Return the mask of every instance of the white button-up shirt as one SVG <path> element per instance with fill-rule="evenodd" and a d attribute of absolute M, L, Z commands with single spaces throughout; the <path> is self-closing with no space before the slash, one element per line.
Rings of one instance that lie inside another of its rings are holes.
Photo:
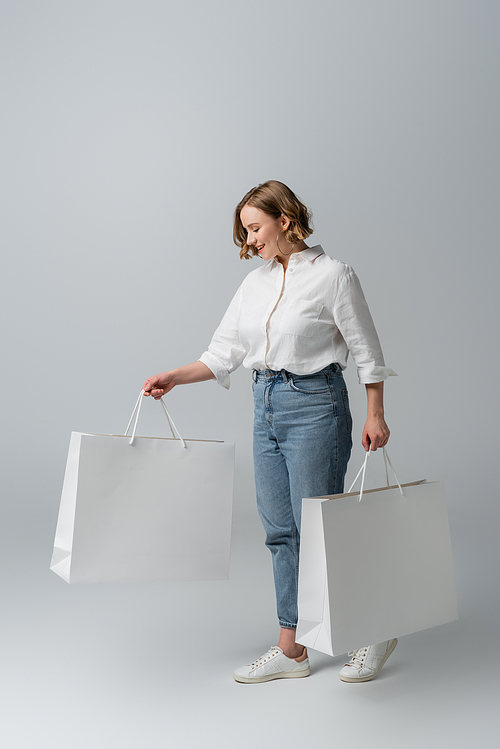
<path fill-rule="evenodd" d="M 358 278 L 351 267 L 326 255 L 318 245 L 290 255 L 287 272 L 275 258 L 248 274 L 234 296 L 207 350 L 199 359 L 214 373 L 219 384 L 229 389 L 230 374 L 241 364 L 249 369 L 286 370 L 298 375 L 312 374 L 335 362 L 345 369 L 350 352 L 356 365 L 360 383 L 377 383 L 397 373 L 386 367 L 377 333 Z"/>

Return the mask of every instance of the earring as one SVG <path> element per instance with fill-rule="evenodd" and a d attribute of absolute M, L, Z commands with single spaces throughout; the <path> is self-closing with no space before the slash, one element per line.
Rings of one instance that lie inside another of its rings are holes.
<path fill-rule="evenodd" d="M 288 253 L 285 253 L 280 249 L 279 244 L 279 233 L 277 236 L 277 244 L 278 250 L 282 255 L 287 256 L 291 255 L 292 254 L 296 243 L 295 242 L 292 246 L 292 250 Z"/>

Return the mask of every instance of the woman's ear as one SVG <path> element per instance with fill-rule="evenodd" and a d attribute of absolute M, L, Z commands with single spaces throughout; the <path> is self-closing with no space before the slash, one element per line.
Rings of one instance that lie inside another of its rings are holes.
<path fill-rule="evenodd" d="M 280 219 L 281 223 L 281 227 L 283 231 L 286 231 L 289 227 L 291 222 L 289 218 L 282 214 Z"/>

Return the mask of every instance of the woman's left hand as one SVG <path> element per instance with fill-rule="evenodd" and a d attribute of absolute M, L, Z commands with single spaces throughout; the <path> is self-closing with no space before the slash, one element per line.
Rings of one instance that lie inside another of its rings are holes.
<path fill-rule="evenodd" d="M 387 443 L 390 435 L 390 431 L 382 415 L 374 415 L 368 417 L 363 430 L 362 443 L 366 451 L 370 450 L 375 451 L 380 447 L 384 447 Z"/>

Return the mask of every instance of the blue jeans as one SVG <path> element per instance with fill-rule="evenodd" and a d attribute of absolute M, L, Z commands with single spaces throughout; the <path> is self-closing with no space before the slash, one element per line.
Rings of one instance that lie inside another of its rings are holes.
<path fill-rule="evenodd" d="M 352 445 L 352 424 L 347 391 L 341 368 L 338 364 L 332 364 L 319 372 L 311 375 L 299 376 L 283 370 L 253 371 L 253 386 L 255 407 L 254 420 L 254 462 L 258 510 L 266 535 L 266 544 L 272 556 L 279 626 L 293 628 L 297 625 L 297 595 L 302 498 L 339 493 L 343 491 L 345 475 Z"/>

